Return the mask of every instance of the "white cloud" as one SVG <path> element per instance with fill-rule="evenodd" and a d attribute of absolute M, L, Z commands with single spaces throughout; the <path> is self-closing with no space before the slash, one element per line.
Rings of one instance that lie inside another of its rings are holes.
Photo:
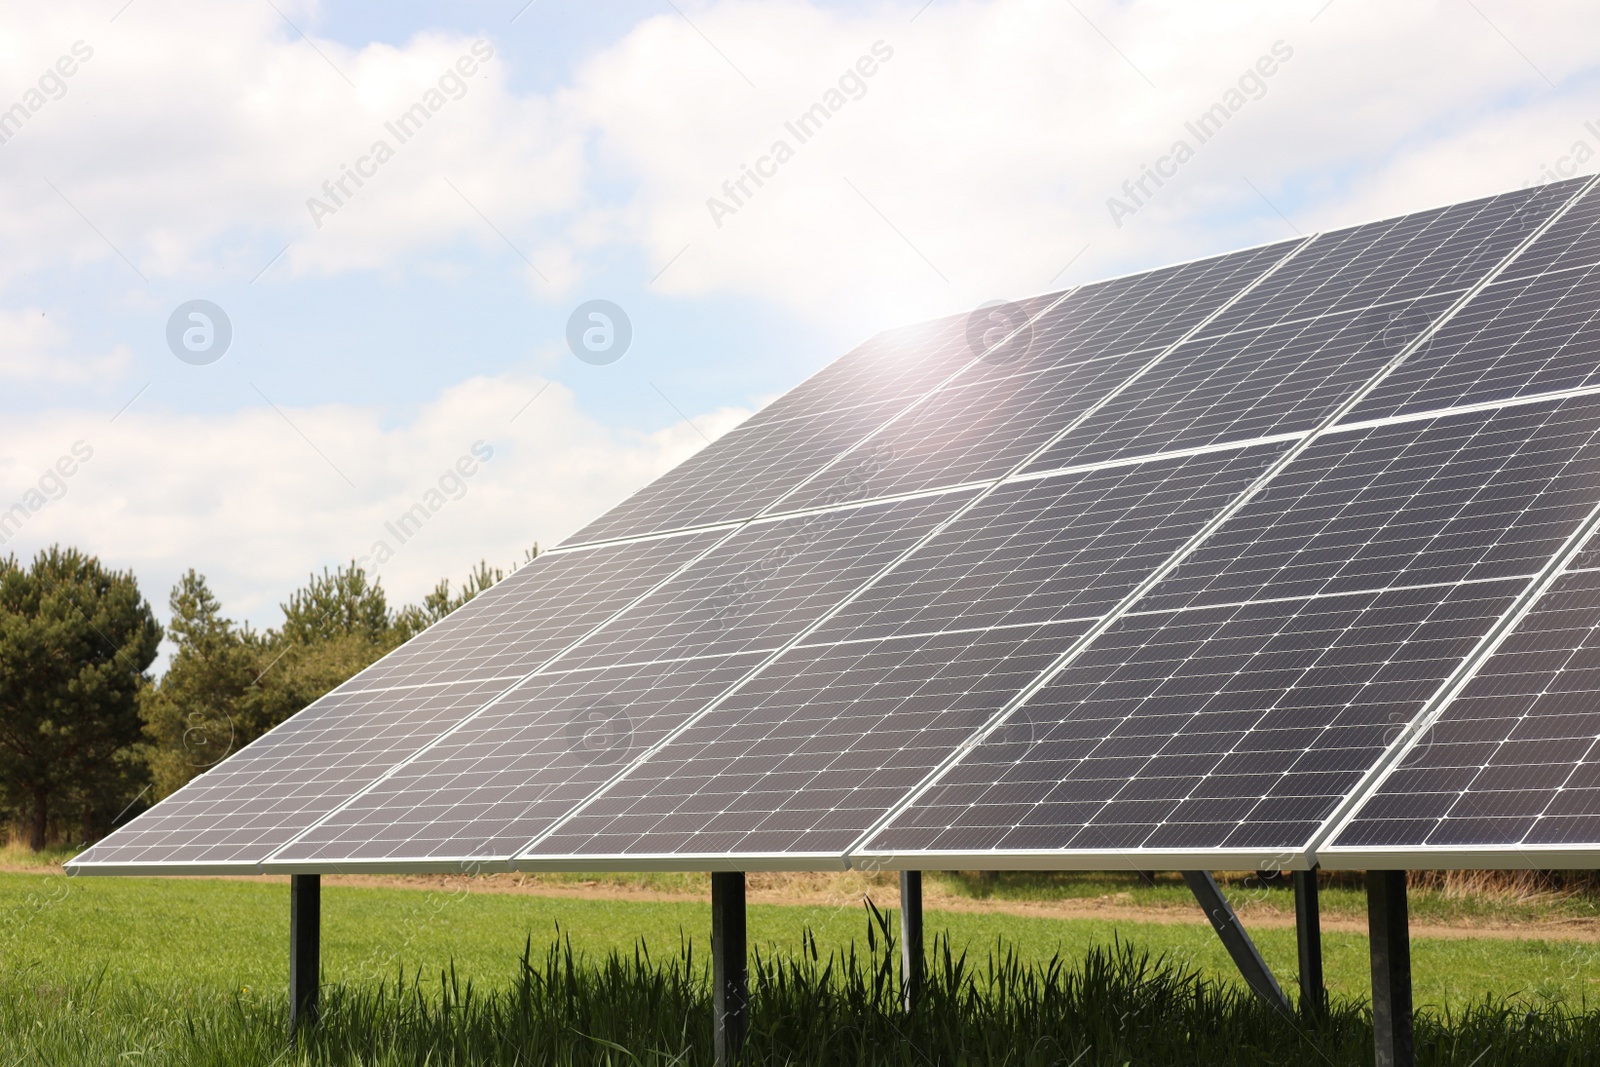
<path fill-rule="evenodd" d="M 582 65 L 572 85 L 547 93 L 512 93 L 508 75 L 523 59 L 487 34 L 494 57 L 404 145 L 386 127 L 439 83 L 479 38 L 439 32 L 352 49 L 317 36 L 302 41 L 268 5 L 220 8 L 145 0 L 109 25 L 98 8 L 54 6 L 0 31 L 0 58 L 9 70 L 42 71 L 82 39 L 94 55 L 7 145 L 13 186 L 0 210 L 0 237 L 21 252 L 0 270 L 111 259 L 113 253 L 44 182 L 47 178 L 149 276 L 224 270 L 248 278 L 286 241 L 292 245 L 276 271 L 299 274 L 414 266 L 465 235 L 503 256 L 500 229 L 550 282 L 527 275 L 534 293 L 557 295 L 610 262 L 619 244 L 662 266 L 689 246 L 656 288 L 682 296 L 732 294 L 781 303 L 851 335 L 995 296 L 1040 291 L 1088 244 L 1069 281 L 1282 236 L 1290 231 L 1243 181 L 1293 202 L 1296 226 L 1332 225 L 1518 185 L 1581 132 L 1596 64 L 1582 43 L 1600 29 L 1600 10 L 1571 0 L 1538 5 L 1436 2 L 1384 7 L 1381 33 L 1371 21 L 1378 0 L 1293 4 L 1255 0 L 1220 7 L 1151 0 L 1064 5 L 1036 0 L 883 4 L 841 14 L 794 0 L 704 3 L 647 19 Z M 1105 202 L 1280 39 L 1295 56 L 1156 201 L 1120 230 L 1113 226 Z M 802 145 L 783 127 L 821 99 L 879 40 L 894 53 L 816 136 Z M 719 229 L 705 203 L 784 138 L 796 154 Z M 317 229 L 306 205 L 382 138 L 396 153 Z"/>
<path fill-rule="evenodd" d="M 536 541 L 548 547 L 704 445 L 696 429 L 681 424 L 653 434 L 616 433 L 580 412 L 564 386 L 520 377 L 476 378 L 447 389 L 403 425 L 388 425 L 377 408 L 328 405 L 302 408 L 259 406 L 229 414 L 187 415 L 136 405 L 111 423 L 103 411 L 57 411 L 9 421 L 0 460 L 0 511 L 23 498 L 44 471 L 79 440 L 93 450 L 52 501 L 33 512 L 3 550 L 25 554 L 56 541 L 79 544 L 140 576 L 146 596 L 162 604 L 172 580 L 191 565 L 212 578 L 228 609 L 265 625 L 276 620 L 276 603 L 314 569 L 370 555 L 376 541 L 387 541 L 394 558 L 370 565 L 396 600 L 416 599 L 444 575 L 459 580 L 480 557 L 505 567 Z M 493 452 L 460 487 L 447 478 L 442 502 L 428 493 L 478 441 Z M 388 527 L 419 502 L 439 505 L 403 543 Z M 726 409 L 694 419 L 713 438 L 748 414 Z"/>
<path fill-rule="evenodd" d="M 35 307 L 14 311 L 0 310 L 0 381 L 74 383 L 101 383 L 121 377 L 132 363 L 132 352 L 124 345 L 117 345 L 102 354 L 72 352 L 68 334 L 45 310 Z"/>
<path fill-rule="evenodd" d="M 1136 2 L 1066 5 L 1021 1 L 934 4 L 909 23 L 920 2 L 841 15 L 777 0 L 763 4 L 716 3 L 692 11 L 696 26 L 670 15 L 652 19 L 589 64 L 576 91 L 605 148 L 640 176 L 631 223 L 657 263 L 692 245 L 662 284 L 684 295 L 732 291 L 871 326 L 1041 289 L 1086 244 L 1090 251 L 1065 279 L 1079 280 L 1291 235 L 1244 179 L 1285 203 L 1300 228 L 1330 227 L 1519 186 L 1582 131 L 1595 64 L 1578 43 L 1600 30 L 1600 10 L 1570 1 L 1527 9 L 1485 2 L 1492 26 L 1469 5 L 1443 2 L 1384 7 L 1380 32 L 1372 21 L 1376 0 L 1341 0 L 1311 23 L 1321 4 Z M 859 101 L 851 101 L 719 230 L 705 201 L 786 133 L 783 126 L 823 94 L 845 68 L 880 38 L 895 50 Z M 1119 230 L 1105 201 L 1185 133 L 1183 124 L 1217 102 L 1279 40 L 1294 53 L 1180 175 Z M 696 27 L 757 83 L 752 90 L 712 51 Z M 1547 85 L 1518 47 L 1561 87 Z"/>
<path fill-rule="evenodd" d="M 149 278 L 222 270 L 249 279 L 286 240 L 293 242 L 281 271 L 320 272 L 389 266 L 400 253 L 470 233 L 487 242 L 500 240 L 446 180 L 503 230 L 572 207 L 583 177 L 577 131 L 563 127 L 550 100 L 512 95 L 506 88 L 509 58 L 473 36 L 422 33 L 401 47 L 377 43 L 353 50 L 323 39 L 301 40 L 267 3 L 226 8 L 143 0 L 109 25 L 98 6 L 51 6 L 0 30 L 0 59 L 9 71 L 46 71 L 62 56 L 85 55 L 60 95 L 31 114 L 0 151 L 10 158 L 10 189 L 0 216 L 0 235 L 10 248 L 26 250 L 0 268 L 15 275 L 39 265 L 110 260 L 119 251 Z M 393 153 L 361 187 L 345 176 L 381 139 Z M 344 179 L 334 214 L 316 225 L 306 201 L 331 199 L 322 186 Z M 420 102 L 431 109 L 419 132 L 403 126 L 404 140 L 386 127 Z M 23 99 L 31 81 L 7 89 Z"/>

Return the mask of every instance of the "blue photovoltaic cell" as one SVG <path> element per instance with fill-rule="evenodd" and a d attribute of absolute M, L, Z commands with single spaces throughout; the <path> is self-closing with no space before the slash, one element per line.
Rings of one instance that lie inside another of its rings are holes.
<path fill-rule="evenodd" d="M 1508 267 L 1502 276 L 1509 279 L 1546 273 L 1551 270 L 1591 266 L 1600 262 L 1600 196 L 1592 189 L 1580 199 Z M 1546 199 L 1568 197 L 1591 179 L 1581 178 L 1547 185 Z"/>
<path fill-rule="evenodd" d="M 1370 592 L 1125 616 L 869 843 L 868 853 L 1178 849 L 1297 850 L 1305 843 L 1515 596 L 1521 585 L 1505 581 L 1435 589 Z"/>
<path fill-rule="evenodd" d="M 1346 418 L 1352 422 L 1593 386 L 1600 378 L 1600 264 L 1492 284 Z"/>
<path fill-rule="evenodd" d="M 1600 685 L 1600 570 L 1577 570 L 1561 576 L 1380 785 L 1333 841 L 1334 848 L 1384 847 L 1422 851 L 1483 848 L 1515 854 L 1517 848 L 1600 846 L 1600 715 L 1596 711 Z"/>
<path fill-rule="evenodd" d="M 818 633 L 817 641 L 889 637 L 920 632 L 1095 618 L 1110 608 L 1148 573 L 1219 512 L 1281 455 L 1285 446 L 1275 445 L 1095 470 L 1003 485 L 836 614 Z"/>
<path fill-rule="evenodd" d="M 1180 340 L 1304 242 L 1296 239 L 1081 287 L 1041 317 L 1029 336 L 1029 359 L 1049 363 L 1075 363 L 1138 351 L 1157 352 Z"/>
<path fill-rule="evenodd" d="M 1287 467 L 1141 602 L 1142 608 L 1159 609 L 1390 586 L 1469 581 L 1534 574 L 1572 532 L 1600 494 L 1600 396 L 1435 417 L 1324 436 Z"/>
<path fill-rule="evenodd" d="M 484 703 L 509 684 L 497 680 L 402 688 L 326 696 L 108 836 L 73 860 L 85 870 L 103 864 L 195 864 L 252 866 Z"/>
<path fill-rule="evenodd" d="M 1596 296 L 1600 287 L 1600 198 L 1592 190 L 1534 241 L 1503 273 L 1346 419 L 1357 421 L 1473 403 L 1489 402 L 1594 384 L 1600 342 L 1594 322 Z M 1580 182 L 1569 182 L 1547 187 L 1550 196 L 1567 193 Z"/>
<path fill-rule="evenodd" d="M 562 659 L 562 669 L 749 652 L 772 652 L 782 647 L 973 498 L 967 490 L 751 524 L 629 610 L 612 625 L 583 642 Z"/>
<path fill-rule="evenodd" d="M 903 407 L 903 403 L 867 403 L 780 420 L 756 417 L 723 436 L 564 542 L 566 546 L 751 518 L 803 482 L 814 471 L 861 442 Z"/>
<path fill-rule="evenodd" d="M 524 856 L 529 857 L 676 854 L 684 855 L 800 853 L 841 855 L 864 830 L 1080 633 L 1084 624 L 1057 624 L 795 648 L 699 720 Z"/>
<path fill-rule="evenodd" d="M 1430 295 L 1463 291 L 1480 280 L 1579 190 L 1581 182 L 1574 181 L 1501 195 L 1321 234 L 1312 245 L 1207 328 L 1206 335 L 1229 333 L 1255 324 L 1276 323 L 1323 315 L 1337 310 L 1409 303 Z"/>
<path fill-rule="evenodd" d="M 1549 189 L 1508 195 L 1318 236 L 1231 307 L 1029 465 L 1029 470 L 1043 470 L 1313 429 L 1423 333 L 1473 284 L 1497 267 L 1563 200 Z"/>
<path fill-rule="evenodd" d="M 504 859 L 617 770 L 615 765 L 637 756 L 809 625 L 971 496 L 955 493 L 754 524 L 726 541 L 560 658 L 555 666 L 529 680 L 287 849 L 275 862 L 462 858 L 484 860 Z M 598 740 L 608 758 L 598 758 L 593 746 Z"/>
<path fill-rule="evenodd" d="M 671 538 L 541 555 L 340 687 L 340 692 L 493 678 L 518 679 L 588 633 L 601 621 L 664 580 L 718 540 L 718 533 L 703 532 Z"/>
<path fill-rule="evenodd" d="M 1311 430 L 1396 356 L 1416 334 L 1434 321 L 1455 297 L 1435 295 L 1404 305 L 1336 313 L 1199 339 L 1186 344 L 1085 421 L 1030 466 L 1034 470 L 1107 461 Z"/>
<path fill-rule="evenodd" d="M 877 850 L 1210 848 L 1293 849 L 1303 847 L 1550 556 L 1573 534 L 1600 494 L 1600 398 L 1585 398 L 1419 420 L 1326 436 L 1293 462 L 1010 721 L 1000 737 L 967 756 L 872 845 Z"/>

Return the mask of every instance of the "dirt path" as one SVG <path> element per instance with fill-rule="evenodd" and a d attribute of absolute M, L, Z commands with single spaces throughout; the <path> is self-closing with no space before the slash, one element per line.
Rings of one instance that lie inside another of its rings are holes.
<path fill-rule="evenodd" d="M 1044 902 L 982 900 L 925 892 L 924 910 L 977 914 L 1007 914 L 1025 917 L 1076 920 L 1090 919 L 1113 923 L 1206 926 L 1208 921 L 1197 906 L 1139 906 L 1117 899 L 1125 895 Z M 1410 928 L 1413 938 L 1445 939 L 1542 940 L 1600 942 L 1600 920 L 1554 920 L 1543 923 L 1450 926 L 1412 923 Z M 703 894 L 674 893 L 596 883 L 592 885 L 563 886 L 543 884 L 476 888 L 468 891 L 514 893 L 552 897 L 704 902 Z M 859 907 L 865 895 L 881 906 L 897 907 L 899 897 L 893 886 L 885 890 L 856 895 L 795 893 L 791 891 L 753 889 L 748 895 L 749 903 L 806 907 Z M 1246 928 L 1294 929 L 1294 913 L 1276 908 L 1246 905 L 1237 911 Z M 1365 935 L 1368 929 L 1363 918 L 1324 913 L 1321 917 L 1322 930 Z M 334 876 L 329 883 L 370 887 L 385 884 L 381 878 Z"/>
<path fill-rule="evenodd" d="M 687 886 L 680 891 L 610 879 L 589 881 L 546 880 L 534 875 L 512 873 L 474 876 L 446 875 L 326 875 L 322 882 L 330 886 L 523 895 L 546 897 L 704 903 L 706 891 Z M 1204 916 L 1195 905 L 1138 905 L 1128 893 L 1050 901 L 978 899 L 956 895 L 940 886 L 924 884 L 926 910 L 976 914 L 1004 914 L 1037 918 L 1173 925 L 1206 925 Z M 881 906 L 896 907 L 899 891 L 893 876 L 849 874 L 750 874 L 748 896 L 750 903 L 815 908 L 857 908 L 867 896 Z M 1417 939 L 1553 940 L 1600 943 L 1600 919 L 1561 918 L 1535 922 L 1466 922 L 1448 925 L 1412 922 L 1411 933 Z M 1289 929 L 1295 925 L 1292 910 L 1248 901 L 1237 910 L 1246 928 Z M 1365 917 L 1324 911 L 1321 924 L 1325 931 L 1365 935 Z M 60 873 L 60 869 L 0 864 L 0 870 L 21 873 Z M 252 875 L 208 876 L 241 881 L 283 881 L 283 876 Z"/>

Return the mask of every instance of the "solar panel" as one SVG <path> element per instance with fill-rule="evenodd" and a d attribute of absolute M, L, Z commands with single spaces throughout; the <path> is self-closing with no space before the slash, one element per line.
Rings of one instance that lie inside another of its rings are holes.
<path fill-rule="evenodd" d="M 1106 866 L 1108 852 L 1185 867 L 1176 854 L 1199 850 L 1234 862 L 1279 854 L 1287 866 L 1382 750 L 1396 724 L 1406 723 L 1476 637 L 1512 602 L 1516 583 L 1498 582 L 1425 590 L 1377 591 L 1127 615 L 858 853 L 926 857 L 933 866 L 976 854 L 1007 855 L 1006 863 L 1032 867 L 1042 855 L 1058 866 Z"/>
<path fill-rule="evenodd" d="M 565 544 L 570 545 L 748 519 L 798 486 L 820 466 L 850 450 L 902 409 L 903 403 L 866 403 L 823 412 L 802 412 L 789 419 L 768 418 L 735 429 L 576 534 Z"/>
<path fill-rule="evenodd" d="M 1550 867 L 1591 855 L 1600 844 L 1600 727 L 1595 710 L 1595 692 L 1600 689 L 1600 574 L 1589 551 L 1558 572 L 1549 588 L 1430 723 L 1319 853 L 1333 866 L 1411 861 L 1428 866 L 1464 866 L 1482 862 L 1497 866 Z"/>
<path fill-rule="evenodd" d="M 1309 254 L 1301 256 L 1210 325 L 1209 333 L 1229 333 L 1255 322 L 1278 322 L 1319 316 L 1346 307 L 1404 304 L 1429 295 L 1463 291 L 1497 266 L 1583 187 L 1587 178 L 1487 198 L 1352 227 L 1319 236 Z"/>
<path fill-rule="evenodd" d="M 1323 436 L 1147 595 L 1140 607 L 1156 609 L 1407 585 L 1428 585 L 1534 575 L 1600 498 L 1600 398 L 1589 396 L 1357 428 L 1348 426 Z"/>
<path fill-rule="evenodd" d="M 160 871 L 172 869 L 194 874 L 255 869 L 256 864 L 426 742 L 462 720 L 510 683 L 495 681 L 329 694 L 188 784 L 74 859 L 74 871 Z"/>
<path fill-rule="evenodd" d="M 1001 740 L 981 744 L 876 841 L 877 850 L 932 849 L 930 829 L 969 843 L 979 821 L 995 840 L 1025 843 L 1028 851 L 1189 848 L 1301 850 L 1393 740 L 1390 728 L 1406 725 L 1600 500 L 1600 398 L 1588 396 L 1334 433 L 1312 445 L 1009 721 Z M 995 806 L 1026 813 L 1026 826 L 994 826 Z M 1015 752 L 1018 728 L 1037 739 L 1033 748 Z M 1007 759 L 1018 767 L 1002 784 L 995 767 Z M 908 818 L 923 832 L 899 835 L 895 827 Z"/>
<path fill-rule="evenodd" d="M 306 842 L 307 849 L 313 845 L 318 846 L 317 857 L 318 861 L 325 861 L 342 846 L 330 845 L 321 839 L 338 833 L 347 816 L 342 810 L 330 817 L 324 817 L 314 824 L 309 837 L 314 839 Z M 703 581 L 699 586 L 703 590 L 715 589 L 714 600 L 724 601 L 729 599 L 725 588 L 726 582 L 713 581 L 708 583 Z M 862 557 L 859 550 L 850 549 L 850 545 L 846 544 L 842 554 L 836 545 L 828 545 L 837 558 L 859 562 L 858 557 Z M 282 849 L 282 856 L 273 857 L 275 864 L 293 861 L 293 857 L 300 856 L 298 843 L 294 843 L 290 848 Z M 365 793 L 355 793 L 357 800 L 349 806 L 349 817 L 360 817 L 360 810 L 365 803 Z M 749 574 L 750 568 L 749 563 L 736 563 L 732 570 L 741 573 L 741 583 L 749 585 L 750 579 Z M 377 786 L 368 791 L 388 798 L 390 794 L 386 789 L 386 779 L 379 777 Z M 399 762 L 393 773 L 397 774 L 403 771 L 410 776 L 410 752 L 407 759 Z M 805 521 L 814 528 L 823 528 L 830 523 L 812 516 Z M 1034 314 L 1034 310 L 1040 310 L 1053 304 L 1053 299 L 1049 301 L 1035 301 L 1029 314 Z M 616 638 L 607 635 L 596 642 L 598 646 L 616 644 Z M 774 549 L 757 549 L 757 557 L 770 556 Z M 425 757 L 429 751 L 426 744 L 418 748 L 419 758 Z M 476 753 L 468 756 L 469 760 L 485 757 L 485 753 Z M 580 661 L 591 654 L 587 649 L 577 657 Z M 947 336 L 950 330 L 941 325 L 941 336 Z M 686 578 L 686 587 L 694 588 L 693 579 Z M 714 614 L 725 614 L 725 609 L 714 608 Z M 392 861 L 393 854 L 385 854 L 384 862 Z M 396 811 L 390 811 L 390 816 L 404 817 Z M 453 773 L 454 764 L 450 769 L 446 769 L 445 774 Z M 648 630 L 648 624 L 641 624 L 640 629 Z M 403 800 L 396 800 L 397 805 L 403 806 Z M 725 629 L 726 622 L 723 618 L 722 629 Z M 741 598 L 749 598 L 747 591 Z M 358 857 L 347 857 L 351 862 Z M 818 612 L 825 605 L 818 605 Z M 411 781 L 410 777 L 406 777 L 405 781 Z M 370 856 L 363 854 L 362 859 Z M 323 822 L 329 825 L 323 828 Z M 694 595 L 690 595 L 690 601 Z"/>
<path fill-rule="evenodd" d="M 1272 461 L 1279 449 L 1267 446 L 1241 454 L 1196 457 L 1166 463 L 1163 477 L 1130 478 L 1124 469 L 1009 486 L 978 502 L 908 558 L 905 572 L 891 571 L 631 772 L 529 855 L 696 852 L 756 853 L 787 834 L 811 853 L 839 855 L 895 801 L 1088 628 L 1096 616 L 1140 580 L 1151 565 L 1188 537 Z"/>
<path fill-rule="evenodd" d="M 1088 624 L 1077 622 L 1042 626 L 927 634 L 906 638 L 797 647 L 635 767 L 630 774 L 522 853 L 517 866 L 542 866 L 565 859 L 567 866 L 605 867 L 669 856 L 761 861 L 779 856 L 778 866 L 842 866 L 844 853 L 859 834 L 1043 667 Z"/>
<path fill-rule="evenodd" d="M 339 688 L 339 692 L 483 679 L 517 680 L 588 633 L 600 622 L 677 571 L 719 540 L 716 534 L 702 533 L 680 537 L 599 547 L 583 551 L 547 551 Z"/>
<path fill-rule="evenodd" d="M 419 753 L 373 788 L 274 857 L 273 862 L 336 860 L 343 864 L 438 858 L 489 862 L 509 856 L 615 772 L 615 764 L 643 752 L 822 615 L 837 601 L 956 510 L 971 493 L 949 493 L 751 524 L 722 542 L 452 733 Z M 597 743 L 613 758 L 595 759 Z M 369 836 L 373 826 L 393 827 Z"/>
<path fill-rule="evenodd" d="M 1295 320 L 1198 339 L 1186 346 L 1181 358 L 1167 360 L 1038 458 L 1032 467 L 1039 471 L 1308 431 L 1386 363 L 1449 306 L 1449 297 L 1419 300 L 1401 310 L 1364 308 L 1311 319 Z"/>
<path fill-rule="evenodd" d="M 565 647 L 662 581 L 718 540 L 718 534 L 703 533 L 576 552 L 543 554 L 418 637 L 197 778 L 75 859 L 75 870 L 184 866 L 199 869 L 250 868 Z"/>
<path fill-rule="evenodd" d="M 1600 198 L 1571 181 L 1117 279 L 890 332 L 867 342 L 514 576 L 91 849 L 73 870 L 831 867 L 852 863 L 919 866 L 1292 865 L 1374 854 L 1510 856 L 1534 846 L 1580 847 L 1592 783 L 1581 711 L 1553 695 L 1587 686 L 1585 614 L 1600 595 L 1600 551 L 1568 560 L 1600 501 L 1600 399 L 1587 304 L 1600 262 Z"/>
<path fill-rule="evenodd" d="M 1514 194 L 1348 229 L 1319 238 L 1199 332 L 1198 336 L 1038 457 L 1031 468 L 1039 470 L 1311 429 L 1389 363 L 1559 205 L 1542 192 Z"/>
<path fill-rule="evenodd" d="M 1600 379 L 1595 353 L 1600 343 L 1600 264 L 1564 268 L 1559 258 L 1554 272 L 1499 282 L 1488 289 L 1460 317 L 1434 338 L 1427 351 L 1403 368 L 1352 415 L 1352 419 L 1376 418 L 1588 387 Z"/>
<path fill-rule="evenodd" d="M 653 744 L 761 661 L 758 655 L 746 654 L 636 663 L 598 669 L 548 672 L 536 675 L 388 775 L 271 857 L 264 869 L 478 869 L 505 868 L 509 858 L 613 775 L 619 766 Z"/>
<path fill-rule="evenodd" d="M 1590 194 L 1571 204 L 1560 218 L 1529 248 L 1520 254 L 1505 270 L 1503 276 L 1510 279 L 1546 273 L 1558 258 L 1568 267 L 1588 266 L 1600 262 L 1600 200 Z M 1580 190 L 1589 179 L 1579 178 L 1542 187 L 1541 205 L 1547 200 L 1571 195 L 1574 190 Z"/>
<path fill-rule="evenodd" d="M 602 820 L 592 806 L 525 857 L 554 855 L 563 847 L 601 856 L 630 853 L 644 855 L 703 850 L 759 853 L 759 837 L 728 838 L 736 824 L 749 836 L 767 819 L 789 816 L 784 832 L 798 832 L 797 813 L 806 812 L 819 824 L 803 830 L 814 852 L 849 846 L 839 835 L 868 829 L 873 809 L 870 797 L 850 789 L 850 802 L 818 807 L 814 795 L 835 788 L 860 769 L 846 760 L 834 776 L 823 770 L 802 785 L 791 778 L 792 794 L 782 786 L 788 765 L 764 766 L 782 749 L 795 743 L 790 724 L 804 717 L 812 697 L 798 703 L 748 706 L 738 693 L 697 722 L 691 731 L 629 773 L 597 802 L 610 817 Z M 1007 485 L 910 558 L 905 568 L 895 569 L 857 602 L 846 605 L 814 640 L 857 633 L 868 638 L 916 628 L 935 597 L 946 596 L 954 617 L 932 616 L 932 625 L 957 628 L 966 617 L 970 626 L 990 628 L 1071 614 L 1075 596 L 1094 581 L 1080 574 L 1078 583 L 1040 589 L 1033 558 L 1024 563 L 1013 545 L 1010 554 L 996 554 L 984 544 L 985 535 L 1010 533 L 1001 517 L 1015 488 Z M 1370 239 L 1339 241 L 1343 254 L 1318 256 L 1314 250 L 1294 259 L 1234 305 L 1247 303 L 1308 261 L 1333 262 L 1349 275 L 1342 283 L 1322 282 L 1324 322 L 1343 309 L 1338 297 L 1346 292 L 1372 291 L 1369 276 L 1388 265 L 1413 237 L 1394 238 L 1401 225 L 1377 224 Z M 887 748 L 868 732 L 877 728 L 871 717 L 839 713 L 819 722 L 805 739 L 812 762 L 827 769 L 850 753 L 871 750 L 880 770 L 899 772 L 928 766 L 937 749 L 917 734 L 917 742 L 900 749 Z M 1473 230 L 1472 220 L 1497 213 L 1492 202 L 1443 212 L 1412 227 L 1417 232 L 1441 225 L 1451 236 L 1443 245 L 1467 231 L 1470 237 L 1455 240 L 1453 265 L 1496 233 L 1508 211 L 1502 204 L 1493 224 Z M 1092 523 L 1117 510 L 1091 498 L 1070 502 L 1038 523 L 1038 541 L 1067 557 L 1074 557 L 1072 516 L 1088 516 Z M 987 556 L 1000 562 L 974 573 L 958 564 L 942 571 L 932 561 L 946 539 L 954 556 Z M 912 596 L 882 613 L 883 605 L 919 566 L 929 571 L 921 599 Z M 705 774 L 689 768 L 703 768 L 728 748 L 730 736 L 753 744 L 721 774 Z M 1395 357 L 1392 347 L 1313 414 L 1324 419 L 1333 405 Z M 1128 569 L 1135 577 L 1145 574 L 1183 541 L 1180 537 Z M 1149 493 L 1156 487 L 1149 470 L 1116 470 L 1113 475 Z M 769 668 L 779 679 L 815 670 L 809 659 L 798 658 Z M 1264 461 L 1221 498 L 1232 501 L 1261 471 Z M 1137 581 L 1130 581 L 1107 601 L 1087 605 L 1090 615 L 1108 608 Z M 723 805 L 709 817 L 698 798 L 720 796 Z M 1034 604 L 1008 596 L 1020 587 L 1038 591 Z M 1383 342 L 1382 330 L 1361 330 L 1362 345 Z M 1148 455 L 1170 442 L 1163 433 L 1158 442 L 1134 449 Z M 847 673 L 829 679 L 832 686 L 848 690 L 852 683 Z M 1437 300 L 1423 326 L 1430 325 L 1449 302 Z M 1200 324 L 1199 334 L 1235 312 L 1222 309 L 1210 327 Z M 915 715 L 902 709 L 896 718 L 916 725 Z M 1166 362 L 1183 364 L 1181 344 Z M 869 687 L 859 699 L 870 706 L 876 696 Z M 1099 574 L 1117 574 L 1102 561 Z M 1066 439 L 1082 426 L 1066 425 Z M 1269 301 L 1261 306 L 1284 314 Z M 740 783 L 743 794 L 724 783 Z M 1444 256 L 1435 245 L 1427 254 Z M 1425 298 L 1429 287 L 1414 288 Z M 1398 280 L 1383 291 L 1400 288 Z M 1221 510 L 1214 505 L 1203 517 Z"/>
<path fill-rule="evenodd" d="M 866 504 L 752 523 L 624 614 L 615 624 L 578 645 L 562 661 L 568 669 L 715 654 L 776 651 L 972 500 L 974 492 L 957 490 L 884 503 Z"/>
<path fill-rule="evenodd" d="M 1153 462 L 1148 465 L 1118 465 L 1006 483 L 988 495 L 853 602 L 843 605 L 815 636 L 817 641 L 844 641 L 934 631 L 1098 618 L 1137 585 L 1150 570 L 1224 507 L 1283 453 L 1283 445 L 1264 446 Z"/>
<path fill-rule="evenodd" d="M 1269 268 L 1277 268 L 1306 242 L 1296 239 L 1083 286 L 1043 314 L 1031 333 L 1029 354 L 1047 363 L 1080 362 L 1139 351 L 1156 352 L 1178 342 L 1249 288 L 1261 285 Z"/>

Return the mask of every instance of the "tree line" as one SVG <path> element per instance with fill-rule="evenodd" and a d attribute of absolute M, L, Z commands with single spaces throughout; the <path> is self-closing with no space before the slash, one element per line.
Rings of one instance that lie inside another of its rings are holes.
<path fill-rule="evenodd" d="M 77 549 L 57 546 L 39 552 L 27 566 L 12 556 L 0 558 L 0 814 L 37 852 L 55 841 L 86 844 L 163 798 L 505 577 L 483 560 L 458 587 L 445 578 L 419 602 L 392 608 L 381 584 L 356 563 L 315 574 L 281 603 L 282 624 L 262 631 L 229 618 L 203 576 L 191 569 L 172 587 L 169 625 L 161 627 L 131 571 L 116 571 Z M 164 635 L 175 651 L 159 681 L 151 673 Z M 535 558 L 535 545 L 521 562 Z"/>

